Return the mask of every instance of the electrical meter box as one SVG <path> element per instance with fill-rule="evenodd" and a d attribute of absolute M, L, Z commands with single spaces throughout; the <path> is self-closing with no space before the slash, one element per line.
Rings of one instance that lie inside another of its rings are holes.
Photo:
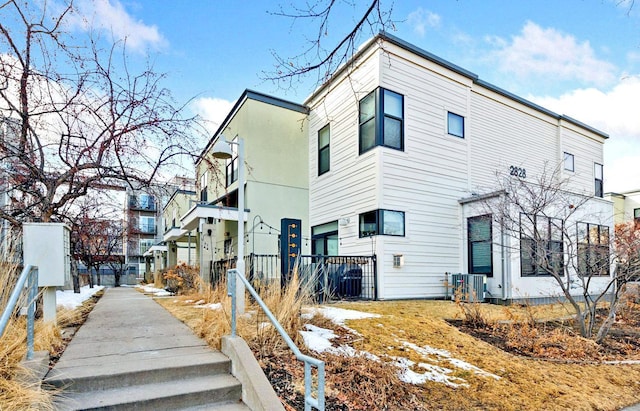
<path fill-rule="evenodd" d="M 61 287 L 71 283 L 70 266 L 71 259 L 70 244 L 70 231 L 69 227 L 62 223 L 23 223 L 23 256 L 25 265 L 30 264 L 38 267 L 38 287 Z"/>

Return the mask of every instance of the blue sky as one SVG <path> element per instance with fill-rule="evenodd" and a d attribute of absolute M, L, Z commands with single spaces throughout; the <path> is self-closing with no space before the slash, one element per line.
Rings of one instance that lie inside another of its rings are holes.
<path fill-rule="evenodd" d="M 640 3 L 630 10 L 628 0 L 430 0 L 398 0 L 394 2 L 381 0 L 383 11 L 393 7 L 392 19 L 396 21 L 394 35 L 477 74 L 482 79 L 559 113 L 566 114 L 608 133 L 612 136 L 605 145 L 605 191 L 640 189 Z M 245 88 L 250 88 L 301 103 L 314 87 L 313 78 L 286 91 L 260 79 L 261 74 L 272 69 L 275 62 L 272 51 L 286 57 L 298 54 L 306 45 L 305 38 L 314 36 L 313 24 L 273 15 L 282 4 L 288 11 L 293 0 L 273 1 L 192 0 L 188 1 L 148 0 L 80 0 L 86 15 L 91 15 L 95 24 L 119 37 L 126 36 L 133 62 L 150 58 L 157 70 L 168 73 L 166 85 L 180 102 L 192 99 L 190 109 L 218 123 Z M 345 35 L 367 7 L 369 0 L 338 1 L 340 8 L 329 24 L 326 41 L 328 45 Z"/>

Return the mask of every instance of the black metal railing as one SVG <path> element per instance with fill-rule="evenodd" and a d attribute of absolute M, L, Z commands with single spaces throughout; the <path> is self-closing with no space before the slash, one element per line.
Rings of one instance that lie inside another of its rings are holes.
<path fill-rule="evenodd" d="M 376 256 L 338 256 L 304 255 L 298 258 L 297 268 L 302 287 L 307 287 L 319 302 L 330 300 L 377 300 L 377 261 Z M 245 273 L 246 277 L 256 289 L 268 284 L 279 283 L 284 287 L 290 282 L 290 277 L 286 275 L 281 275 L 281 267 L 280 256 L 275 254 L 251 254 L 245 257 Z M 209 278 L 212 286 L 225 279 L 227 269 L 236 268 L 236 257 L 210 262 Z"/>

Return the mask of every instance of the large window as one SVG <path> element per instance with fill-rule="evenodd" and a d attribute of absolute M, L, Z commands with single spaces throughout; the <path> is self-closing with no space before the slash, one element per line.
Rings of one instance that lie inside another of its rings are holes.
<path fill-rule="evenodd" d="M 602 164 L 594 163 L 594 168 L 595 190 L 595 196 L 598 197 L 603 197 L 603 168 Z"/>
<path fill-rule="evenodd" d="M 454 113 L 448 111 L 447 116 L 447 130 L 448 134 L 452 135 L 457 137 L 464 138 L 464 117 Z"/>
<path fill-rule="evenodd" d="M 327 125 L 318 131 L 318 175 L 322 175 L 330 170 L 330 127 L 327 123 Z"/>
<path fill-rule="evenodd" d="M 609 276 L 610 257 L 609 227 L 596 224 L 578 222 L 577 227 L 578 253 L 578 267 L 579 275 L 590 276 Z"/>
<path fill-rule="evenodd" d="M 334 221 L 328 223 L 312 227 L 312 254 L 319 255 L 333 256 L 338 255 L 338 246 L 339 242 L 338 237 L 338 221 Z"/>
<path fill-rule="evenodd" d="M 151 248 L 154 244 L 155 240 L 153 239 L 140 239 L 139 242 L 139 255 L 142 255 Z"/>
<path fill-rule="evenodd" d="M 363 98 L 359 104 L 359 152 L 361 154 L 377 146 L 384 146 L 400 150 L 404 150 L 404 134 L 403 130 L 404 114 L 404 97 L 397 93 L 382 88 L 378 88 Z"/>
<path fill-rule="evenodd" d="M 237 150 L 238 144 L 231 144 L 232 153 L 232 157 L 226 160 L 226 186 L 229 187 L 233 182 L 237 181 L 238 177 L 238 155 Z M 232 142 L 237 142 L 237 137 L 232 140 Z"/>
<path fill-rule="evenodd" d="M 564 152 L 564 170 L 574 172 L 575 170 L 574 159 L 574 155 L 570 153 Z"/>
<path fill-rule="evenodd" d="M 493 275 L 492 268 L 492 220 L 490 215 L 471 217 L 467 220 L 468 226 L 468 269 L 470 274 L 485 274 L 490 277 Z"/>
<path fill-rule="evenodd" d="M 562 220 L 543 216 L 526 214 L 520 214 L 520 238 L 521 276 L 563 275 L 564 264 L 563 249 L 563 224 Z"/>
<path fill-rule="evenodd" d="M 155 233 L 155 217 L 145 216 L 140 216 L 139 219 L 139 228 L 141 232 L 146 233 Z"/>
<path fill-rule="evenodd" d="M 359 219 L 359 237 L 367 237 L 375 235 L 405 236 L 405 217 L 404 212 L 400 211 L 386 210 L 379 209 L 360 214 Z"/>

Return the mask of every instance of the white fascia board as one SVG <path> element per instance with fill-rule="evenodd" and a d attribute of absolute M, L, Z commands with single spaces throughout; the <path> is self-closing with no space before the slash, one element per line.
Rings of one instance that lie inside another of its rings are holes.
<path fill-rule="evenodd" d="M 181 230 L 190 231 L 194 230 L 198 227 L 200 219 L 212 218 L 220 220 L 230 220 L 234 221 L 238 220 L 238 208 L 224 207 L 209 205 L 194 205 L 181 219 Z M 243 215 L 243 220 L 245 223 L 248 219 L 248 213 L 245 208 Z"/>

